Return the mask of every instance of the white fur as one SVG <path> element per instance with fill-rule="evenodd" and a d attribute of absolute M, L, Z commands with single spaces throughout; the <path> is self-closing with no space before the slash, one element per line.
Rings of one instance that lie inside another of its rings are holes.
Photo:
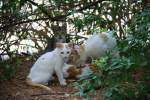
<path fill-rule="evenodd" d="M 95 58 L 100 57 L 105 55 L 106 51 L 113 49 L 116 45 L 116 41 L 115 38 L 108 33 L 104 32 L 101 33 L 92 35 L 91 37 L 87 39 L 83 45 L 84 49 L 83 51 L 79 51 L 80 58 L 78 59 L 76 63 L 78 66 L 85 63 L 86 59 L 89 57 Z M 104 34 L 107 38 L 107 41 L 105 41 L 103 37 L 100 36 L 100 34 Z"/>
<path fill-rule="evenodd" d="M 40 57 L 38 59 L 35 63 L 31 69 L 29 74 L 28 77 L 33 83 L 47 84 L 49 80 L 52 80 L 52 77 L 53 73 L 57 73 L 56 74 L 61 85 L 65 85 L 67 84 L 65 79 L 64 79 L 62 70 L 64 63 L 67 57 L 68 58 L 70 54 L 71 49 L 70 51 L 70 48 L 66 45 L 68 44 L 63 43 L 65 44 L 64 48 L 56 48 L 54 51 L 46 53 L 47 54 L 44 54 Z M 64 54 L 59 53 L 62 52 L 63 50 Z M 67 53 L 69 50 L 69 54 Z"/>

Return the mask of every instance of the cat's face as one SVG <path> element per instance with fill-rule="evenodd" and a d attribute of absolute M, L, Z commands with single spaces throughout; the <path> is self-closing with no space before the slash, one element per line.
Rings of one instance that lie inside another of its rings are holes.
<path fill-rule="evenodd" d="M 76 45 L 73 45 L 73 47 L 71 53 L 69 57 L 69 63 L 71 64 L 75 64 L 75 66 L 77 62 L 80 58 L 80 56 L 84 51 L 84 45 L 78 45 L 80 46 Z"/>
<path fill-rule="evenodd" d="M 56 49 L 57 47 L 59 49 L 59 53 L 62 58 L 63 58 L 65 62 L 68 60 L 69 56 L 71 53 L 72 44 L 70 43 L 57 43 L 56 45 Z"/>

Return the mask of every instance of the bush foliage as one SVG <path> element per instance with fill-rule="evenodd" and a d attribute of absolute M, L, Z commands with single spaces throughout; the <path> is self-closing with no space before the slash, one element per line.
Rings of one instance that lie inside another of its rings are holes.
<path fill-rule="evenodd" d="M 97 87 L 101 88 L 106 99 L 111 100 L 146 100 L 150 99 L 150 94 L 149 96 L 150 90 L 149 86 L 150 80 L 150 59 L 150 55 L 149 57 L 150 51 L 150 26 L 149 28 L 150 22 L 150 9 L 145 8 L 144 11 L 138 13 L 134 15 L 132 19 L 131 24 L 128 30 L 128 34 L 130 34 L 124 40 L 118 41 L 117 49 L 120 53 L 120 56 L 115 56 L 115 57 L 109 52 L 106 57 L 103 57 L 92 62 L 97 65 L 97 72 L 96 72 L 92 74 L 87 78 L 87 77 L 83 78 L 78 82 L 76 86 L 78 87 L 80 91 L 80 95 L 85 96 L 89 98 L 89 95 L 91 91 L 95 91 L 96 92 Z"/>

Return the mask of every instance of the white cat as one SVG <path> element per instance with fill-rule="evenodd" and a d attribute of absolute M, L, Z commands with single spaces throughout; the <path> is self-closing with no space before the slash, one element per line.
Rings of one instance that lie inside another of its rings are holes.
<path fill-rule="evenodd" d="M 45 84 L 49 83 L 47 82 L 53 79 L 52 78 L 52 77 L 54 73 L 56 74 L 60 83 L 60 85 L 64 86 L 67 85 L 66 80 L 65 80 L 63 75 L 63 71 L 62 71 L 64 63 L 66 62 L 71 52 L 71 50 L 72 44 L 70 43 L 58 43 L 57 42 L 56 47 L 52 52 L 47 52 L 49 53 L 44 54 L 40 57 L 37 60 L 34 65 L 33 65 L 27 78 L 27 83 L 30 85 L 44 88 L 51 91 L 52 90 L 43 84 Z"/>
<path fill-rule="evenodd" d="M 106 53 L 106 51 L 113 49 L 116 45 L 116 41 L 115 37 L 114 39 L 112 35 L 106 32 L 100 32 L 102 33 L 95 34 L 88 38 L 85 42 L 85 43 L 79 46 L 74 46 L 74 47 L 77 52 L 78 53 L 73 54 L 73 57 L 72 58 L 75 65 L 79 66 L 85 63 L 88 57 L 95 58 L 97 58 L 105 55 Z"/>

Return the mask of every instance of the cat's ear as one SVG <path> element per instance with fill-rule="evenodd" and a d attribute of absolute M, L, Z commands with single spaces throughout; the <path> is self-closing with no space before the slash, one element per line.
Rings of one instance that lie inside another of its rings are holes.
<path fill-rule="evenodd" d="M 73 48 L 74 48 L 74 43 L 70 42 L 69 44 L 68 42 L 68 47 Z"/>
<path fill-rule="evenodd" d="M 56 43 L 56 48 L 63 48 L 64 47 L 63 43 Z"/>
<path fill-rule="evenodd" d="M 84 51 L 85 49 L 85 45 L 83 44 L 81 45 L 80 45 L 79 49 L 80 51 Z"/>
<path fill-rule="evenodd" d="M 108 37 L 105 32 L 103 32 L 99 34 L 100 38 L 101 39 L 105 42 L 107 42 L 109 38 Z"/>

